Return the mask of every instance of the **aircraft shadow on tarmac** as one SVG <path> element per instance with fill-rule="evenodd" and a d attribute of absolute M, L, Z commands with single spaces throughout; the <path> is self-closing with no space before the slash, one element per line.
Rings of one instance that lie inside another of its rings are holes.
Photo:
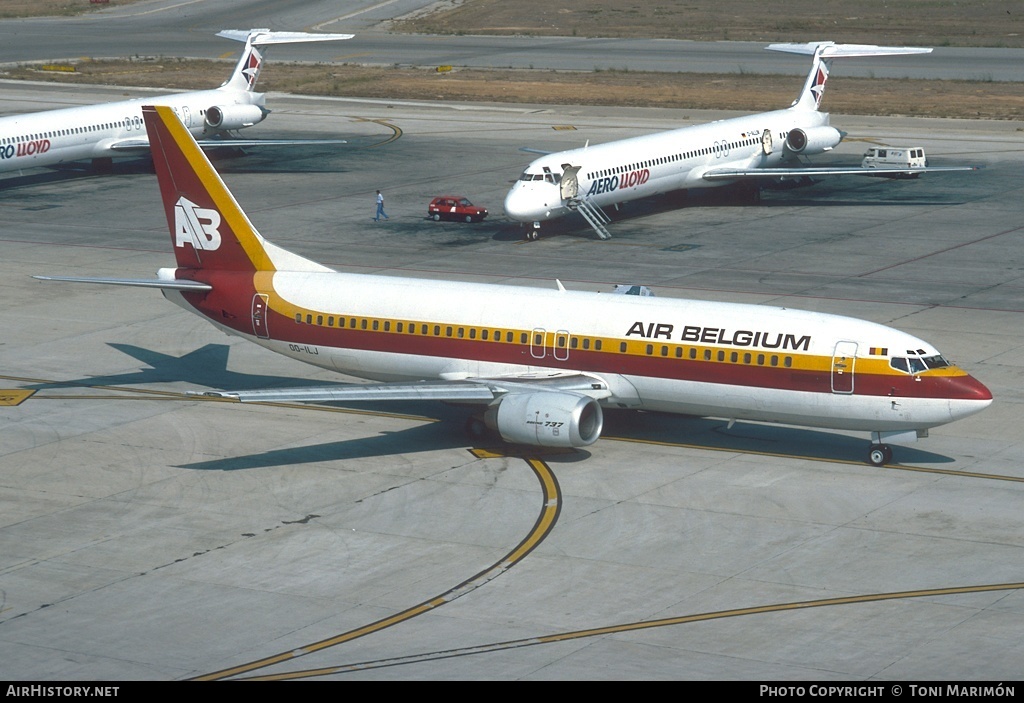
<path fill-rule="evenodd" d="M 296 173 L 340 173 L 352 170 L 345 163 L 337 160 L 342 158 L 343 152 L 359 145 L 353 144 L 294 146 L 290 147 L 286 158 L 280 158 L 281 147 L 238 148 L 229 145 L 208 149 L 207 154 L 219 172 L 227 174 Z M 118 176 L 151 175 L 155 173 L 151 157 L 146 154 L 141 156 L 118 159 L 105 166 L 95 166 L 87 161 L 74 162 L 41 168 L 28 169 L 23 173 L 12 173 L 0 179 L 0 192 L 86 179 Z M 329 148 L 337 151 L 325 152 Z"/>
<path fill-rule="evenodd" d="M 411 413 L 436 420 L 397 431 L 342 441 L 320 443 L 181 465 L 176 468 L 199 470 L 230 471 L 409 454 L 447 449 L 481 447 L 502 455 L 544 459 L 547 463 L 562 464 L 583 462 L 601 449 L 593 447 L 577 450 L 514 446 L 503 443 L 496 434 L 482 442 L 470 443 L 462 428 L 469 410 L 436 402 L 390 403 L 328 404 L 334 407 L 357 408 L 364 411 Z M 783 456 L 789 458 L 864 464 L 868 439 L 803 428 L 737 422 L 730 430 L 723 420 L 628 411 L 606 411 L 604 441 L 651 442 L 657 444 L 678 444 L 683 462 L 687 450 L 716 450 L 742 454 Z M 896 447 L 896 460 L 901 463 L 951 463 L 950 458 L 912 447 Z"/>
<path fill-rule="evenodd" d="M 212 389 L 242 390 L 288 386 L 325 385 L 322 381 L 304 380 L 288 377 L 234 372 L 227 368 L 230 346 L 220 344 L 209 344 L 178 357 L 128 344 L 108 343 L 110 347 L 146 364 L 148 368 L 136 371 L 104 376 L 95 376 L 53 383 L 38 384 L 25 387 L 39 390 L 72 387 L 123 386 L 183 382 Z"/>
<path fill-rule="evenodd" d="M 496 434 L 475 445 L 462 430 L 470 409 L 433 401 L 326 403 L 328 407 L 386 415 L 419 416 L 427 421 L 407 429 L 369 437 L 264 452 L 179 466 L 199 470 L 234 470 L 362 458 L 475 446 L 490 447 L 510 455 L 535 457 L 558 463 L 584 462 L 594 449 L 567 450 L 507 445 Z M 730 429 L 723 420 L 639 411 L 605 410 L 604 439 L 679 445 L 683 449 L 704 449 L 861 463 L 868 447 L 868 439 L 834 432 L 781 425 L 738 422 Z M 40 391 L 71 387 L 128 386 L 180 382 L 211 389 L 236 390 L 330 385 L 320 380 L 237 372 L 227 369 L 230 346 L 212 343 L 178 357 L 131 345 L 108 342 L 109 346 L 147 365 L 144 369 L 118 374 L 27 386 Z M 904 463 L 950 463 L 953 459 L 911 446 L 896 446 L 896 461 Z"/>

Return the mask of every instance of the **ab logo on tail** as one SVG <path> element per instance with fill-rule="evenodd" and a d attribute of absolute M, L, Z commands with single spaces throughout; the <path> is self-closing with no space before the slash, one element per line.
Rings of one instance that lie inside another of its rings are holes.
<path fill-rule="evenodd" d="M 175 245 L 180 248 L 189 243 L 197 251 L 205 250 L 210 251 L 217 250 L 221 244 L 221 235 L 218 228 L 221 222 L 221 216 L 219 212 L 212 209 L 203 208 L 181 196 L 174 207 L 175 217 Z"/>

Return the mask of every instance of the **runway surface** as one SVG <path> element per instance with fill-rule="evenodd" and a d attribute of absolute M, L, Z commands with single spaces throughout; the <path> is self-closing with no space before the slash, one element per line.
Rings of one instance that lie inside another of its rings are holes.
<path fill-rule="evenodd" d="M 272 115 L 253 136 L 343 136 L 350 143 L 337 149 L 266 150 L 217 162 L 235 196 L 268 239 L 341 270 L 542 286 L 608 291 L 613 283 L 642 283 L 664 296 L 785 305 L 871 319 L 923 337 L 990 387 L 997 401 L 987 411 L 896 449 L 895 466 L 866 465 L 867 437 L 854 434 L 660 415 L 608 413 L 605 437 L 586 451 L 561 454 L 472 445 L 462 432 L 464 410 L 433 403 L 338 407 L 227 404 L 185 397 L 185 391 L 317 382 L 339 378 L 227 337 L 149 291 L 42 283 L 31 274 L 147 277 L 173 261 L 156 183 L 145 161 L 120 162 L 108 176 L 68 167 L 0 180 L 0 374 L 0 678 L 11 680 L 107 680 L 278 677 L 357 679 L 656 679 L 1013 681 L 1024 658 L 1024 443 L 1022 421 L 1024 134 L 1022 124 L 832 117 L 849 136 L 831 161 L 855 164 L 868 144 L 924 145 L 934 165 L 979 163 L 981 171 L 905 181 L 835 179 L 805 189 L 767 192 L 760 206 L 738 206 L 718 197 L 668 198 L 628 206 L 610 226 L 614 239 L 600 242 L 581 221 L 550 228 L 529 244 L 500 211 L 504 193 L 532 157 L 518 148 L 568 148 L 725 116 L 683 111 L 320 100 L 269 95 Z M 118 98 L 124 90 L 70 90 L 4 83 L 5 113 Z M 430 197 L 461 193 L 492 211 L 482 224 L 436 223 L 424 218 Z M 385 192 L 390 222 L 373 223 L 375 189 Z"/>
<path fill-rule="evenodd" d="M 426 35 L 392 33 L 388 21 L 432 4 L 424 0 L 308 0 L 286 3 L 259 0 L 219 0 L 215 3 L 196 0 L 149 0 L 72 18 L 36 18 L 0 21 L 0 63 L 133 56 L 212 58 L 238 57 L 241 45 L 215 36 L 219 30 L 259 28 L 354 33 L 356 37 L 341 43 L 273 47 L 268 53 L 268 61 L 315 61 L 382 66 L 461 67 L 504 69 L 546 69 L 589 72 L 593 70 L 792 75 L 803 79 L 808 69 L 807 57 L 765 51 L 766 42 L 702 42 L 660 39 L 623 39 L 575 36 L 557 37 L 522 36 Z M 837 62 L 836 76 L 1024 82 L 1024 49 L 937 46 L 930 55 L 870 58 Z M 832 40 L 836 37 L 822 36 L 815 39 Z"/>

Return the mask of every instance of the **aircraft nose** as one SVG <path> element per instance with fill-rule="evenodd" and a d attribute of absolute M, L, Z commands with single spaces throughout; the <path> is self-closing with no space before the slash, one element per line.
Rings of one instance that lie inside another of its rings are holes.
<path fill-rule="evenodd" d="M 950 378 L 950 398 L 991 402 L 993 398 L 991 391 L 984 385 L 972 376 L 968 375 L 958 377 Z"/>
<path fill-rule="evenodd" d="M 507 216 L 515 220 L 526 222 L 533 221 L 536 217 L 530 202 L 530 194 L 524 191 L 522 187 L 517 184 L 507 193 L 504 203 L 504 210 Z"/>
<path fill-rule="evenodd" d="M 946 383 L 945 396 L 949 398 L 951 414 L 955 420 L 981 411 L 989 406 L 993 401 L 993 396 L 990 390 L 982 383 L 970 375 L 954 377 L 945 378 Z"/>

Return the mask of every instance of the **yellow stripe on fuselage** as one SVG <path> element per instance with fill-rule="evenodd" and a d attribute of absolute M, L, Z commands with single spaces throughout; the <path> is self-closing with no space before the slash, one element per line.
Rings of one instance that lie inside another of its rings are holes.
<path fill-rule="evenodd" d="M 328 313 L 294 305 L 271 292 L 271 308 L 299 325 L 341 330 L 351 333 L 389 334 L 414 339 L 423 337 L 494 344 L 529 345 L 546 351 L 545 359 L 554 352 L 603 354 L 620 358 L 625 356 L 693 362 L 730 364 L 758 368 L 829 373 L 833 372 L 833 356 L 758 348 L 658 342 L 646 340 L 628 340 L 575 333 L 508 327 L 499 325 L 485 326 L 434 320 L 430 321 L 379 317 L 348 313 Z M 908 378 L 908 374 L 893 368 L 886 357 L 856 357 L 855 374 Z M 967 373 L 954 365 L 922 372 L 915 375 L 929 377 L 963 377 Z M 534 335 L 542 335 L 543 339 L 538 342 Z M 564 343 L 559 343 L 560 336 L 565 338 Z M 411 325 L 416 332 L 408 332 Z"/>

